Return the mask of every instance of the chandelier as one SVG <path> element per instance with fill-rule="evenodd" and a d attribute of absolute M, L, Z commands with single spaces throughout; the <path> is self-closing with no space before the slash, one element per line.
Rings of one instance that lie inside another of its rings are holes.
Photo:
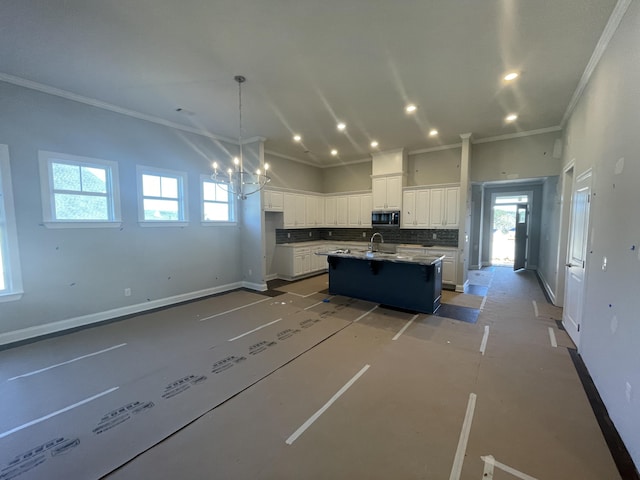
<path fill-rule="evenodd" d="M 243 75 L 238 75 L 233 78 L 238 83 L 239 127 L 238 143 L 239 145 L 239 157 L 233 158 L 233 166 L 226 169 L 226 174 L 219 172 L 219 167 L 218 163 L 214 161 L 212 165 L 214 170 L 211 179 L 220 184 L 230 193 L 234 195 L 241 200 L 245 200 L 248 196 L 258 192 L 271 180 L 268 174 L 269 167 L 268 163 L 264 163 L 263 170 L 259 168 L 252 172 L 245 169 L 243 159 L 242 126 L 242 84 L 247 80 Z"/>

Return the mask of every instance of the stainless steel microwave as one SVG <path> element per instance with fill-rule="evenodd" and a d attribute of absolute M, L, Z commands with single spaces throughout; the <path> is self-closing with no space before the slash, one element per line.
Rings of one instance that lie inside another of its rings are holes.
<path fill-rule="evenodd" d="M 373 211 L 372 214 L 372 220 L 371 218 L 372 227 L 400 227 L 400 211 Z"/>

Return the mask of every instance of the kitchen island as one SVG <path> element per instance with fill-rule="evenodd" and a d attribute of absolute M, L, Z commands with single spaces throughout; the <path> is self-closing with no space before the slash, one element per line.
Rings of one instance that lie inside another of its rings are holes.
<path fill-rule="evenodd" d="M 435 313 L 439 307 L 442 287 L 442 260 L 445 256 L 407 255 L 391 253 L 364 251 L 337 250 L 319 254 L 328 256 L 329 292 L 334 295 L 342 295 L 375 302 L 394 307 L 425 313 Z"/>

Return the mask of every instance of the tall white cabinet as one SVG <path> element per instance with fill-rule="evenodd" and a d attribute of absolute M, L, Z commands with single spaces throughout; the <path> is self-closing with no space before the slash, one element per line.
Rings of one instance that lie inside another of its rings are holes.
<path fill-rule="evenodd" d="M 391 175 L 389 176 L 376 177 L 372 178 L 372 188 L 373 210 L 400 210 L 402 203 L 402 197 L 403 175 Z"/>

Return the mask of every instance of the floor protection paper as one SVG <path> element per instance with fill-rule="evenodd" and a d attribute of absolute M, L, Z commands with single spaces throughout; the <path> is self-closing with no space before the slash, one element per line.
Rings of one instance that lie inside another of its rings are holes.
<path fill-rule="evenodd" d="M 67 378 L 65 370 L 51 371 L 65 397 L 50 400 L 38 385 L 43 380 L 30 377 L 8 385 L 3 383 L 3 426 L 0 432 L 0 479 L 100 478 L 138 455 L 350 324 L 350 322 L 333 316 L 329 308 L 326 312 L 300 311 L 254 333 L 209 349 L 185 353 L 181 358 L 174 356 L 169 364 L 163 362 L 162 352 L 157 352 L 156 368 L 123 383 L 101 383 L 94 370 L 75 371 L 75 378 Z M 10 415 L 11 405 L 30 404 L 20 415 Z M 116 360 L 112 368 L 126 371 L 128 365 L 119 365 Z M 33 412 L 27 417 L 25 411 Z"/>

